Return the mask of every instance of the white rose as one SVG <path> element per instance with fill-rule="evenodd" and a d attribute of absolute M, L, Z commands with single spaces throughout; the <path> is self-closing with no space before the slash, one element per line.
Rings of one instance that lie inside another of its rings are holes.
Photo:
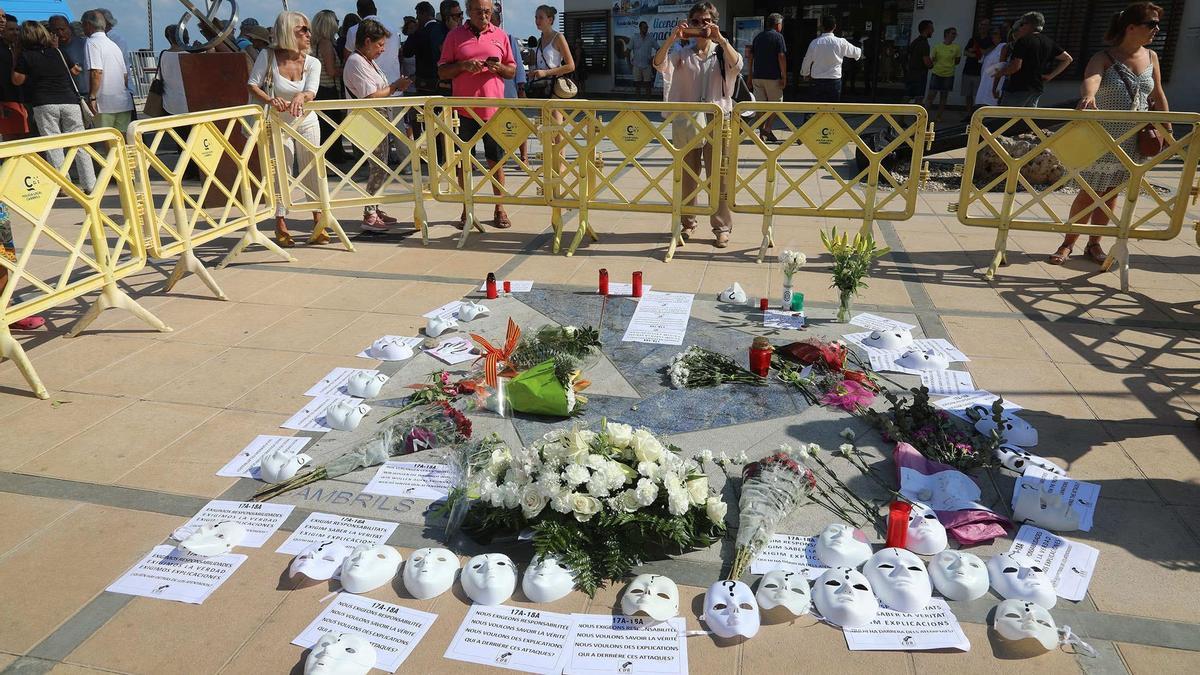
<path fill-rule="evenodd" d="M 651 432 L 645 429 L 638 429 L 633 434 L 631 443 L 636 459 L 640 462 L 644 461 L 657 462 L 663 456 L 664 450 L 663 446 Z"/>
<path fill-rule="evenodd" d="M 641 505 L 635 490 L 624 490 L 619 497 L 614 499 L 618 508 L 623 511 L 632 513 L 638 510 Z"/>
<path fill-rule="evenodd" d="M 714 458 L 712 450 L 707 449 L 703 449 L 699 454 L 698 461 L 702 464 L 710 462 L 713 462 Z"/>
<path fill-rule="evenodd" d="M 538 515 L 545 507 L 548 502 L 548 498 L 540 492 L 537 486 L 531 484 L 524 487 L 520 495 L 520 501 L 523 514 L 526 518 L 532 518 Z"/>
<path fill-rule="evenodd" d="M 492 450 L 490 458 L 490 465 L 495 468 L 498 472 L 508 464 L 512 457 L 510 449 L 506 446 L 500 446 Z"/>
<path fill-rule="evenodd" d="M 632 426 L 626 424 L 616 423 L 608 423 L 606 429 L 610 442 L 614 448 L 621 449 L 627 448 L 631 444 L 634 432 Z"/>
<path fill-rule="evenodd" d="M 671 514 L 677 516 L 683 515 L 689 509 L 689 499 L 688 492 L 681 488 L 674 490 L 668 490 L 668 509 Z"/>
<path fill-rule="evenodd" d="M 638 482 L 635 492 L 637 504 L 644 507 L 653 504 L 657 498 L 659 490 L 658 487 L 652 480 L 645 478 L 641 478 Z"/>
<path fill-rule="evenodd" d="M 720 524 L 724 522 L 728 507 L 719 497 L 710 497 L 706 503 L 706 511 L 709 518 L 714 524 Z"/>
<path fill-rule="evenodd" d="M 575 518 L 580 522 L 587 522 L 597 513 L 602 509 L 602 503 L 596 498 L 588 495 L 578 494 L 571 495 L 571 505 Z"/>
<path fill-rule="evenodd" d="M 565 514 L 572 512 L 572 493 L 564 490 L 559 494 L 551 498 L 550 503 L 552 509 L 557 512 Z"/>
<path fill-rule="evenodd" d="M 691 503 L 695 505 L 704 505 L 708 497 L 709 485 L 707 476 L 702 476 L 687 481 L 687 487 Z"/>
<path fill-rule="evenodd" d="M 586 482 L 590 479 L 590 474 L 588 470 L 585 466 L 578 464 L 570 464 L 566 469 L 563 474 L 566 483 L 570 488 Z"/>

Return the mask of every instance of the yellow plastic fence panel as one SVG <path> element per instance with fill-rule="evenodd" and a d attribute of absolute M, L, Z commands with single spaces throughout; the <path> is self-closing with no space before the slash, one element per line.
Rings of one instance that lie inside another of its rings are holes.
<path fill-rule="evenodd" d="M 1128 288 L 1128 239 L 1170 240 L 1180 233 L 1200 153 L 1197 131 L 1200 114 L 1190 113 L 983 107 L 972 116 L 957 213 L 962 224 L 997 229 L 995 255 L 986 275 L 990 280 L 1004 257 L 1008 230 L 1022 230 L 1116 237 L 1106 265 L 1120 264 L 1122 289 Z M 1162 152 L 1146 158 L 1137 151 L 1137 133 L 1147 125 L 1152 125 L 1170 141 Z M 1173 135 L 1165 129 L 1173 125 Z"/>
<path fill-rule="evenodd" d="M 333 230 L 347 250 L 355 249 L 333 213 L 334 209 L 374 205 L 413 204 L 413 224 L 422 231 L 423 241 L 428 243 L 424 205 L 425 183 L 422 164 L 426 143 L 421 124 L 410 124 L 420 120 L 427 97 L 389 97 L 374 99 L 312 101 L 305 106 L 305 117 L 295 120 L 274 110 L 270 111 L 271 136 L 279 198 L 288 210 L 319 212 L 320 220 L 314 232 L 315 239 L 328 227 Z M 342 164 L 330 160 L 330 149 L 339 143 L 357 158 Z M 334 129 L 326 138 L 319 138 L 322 121 Z M 392 165 L 389 155 L 394 148 L 400 161 Z"/>
<path fill-rule="evenodd" d="M 549 138 L 555 131 L 553 125 L 545 125 L 546 101 L 530 99 L 433 98 L 425 105 L 426 135 L 426 156 L 430 158 L 430 191 L 436 200 L 462 204 L 467 218 L 459 243 L 460 248 L 465 246 L 471 230 L 485 231 L 474 211 L 475 203 L 502 205 L 549 205 L 546 171 L 536 157 L 549 153 Z M 556 212 L 552 218 L 561 223 L 561 215 Z"/>
<path fill-rule="evenodd" d="M 730 123 L 733 127 L 729 153 L 731 208 L 734 212 L 763 215 L 763 237 L 758 257 L 760 263 L 773 243 L 773 216 L 804 216 L 861 220 L 863 233 L 870 233 L 875 219 L 906 220 L 914 214 L 924 152 L 932 137 L 924 107 L 913 105 L 837 104 L 812 104 L 750 102 L 737 104 Z M 770 123 L 779 143 L 766 143 L 759 133 Z M 896 163 L 893 171 L 883 165 L 888 158 Z"/>
<path fill-rule="evenodd" d="M 237 107 L 140 120 L 130 126 L 127 137 L 135 159 L 139 196 L 143 201 L 148 253 L 155 258 L 179 257 L 165 288 L 169 291 L 188 271 L 197 274 L 219 299 L 227 299 L 212 276 L 197 258 L 194 249 L 215 239 L 244 229 L 243 237 L 218 266 L 222 268 L 250 244 L 260 244 L 286 260 L 295 260 L 257 229 L 258 222 L 273 215 L 275 203 L 271 180 L 266 118 L 261 107 L 248 105 Z"/>
<path fill-rule="evenodd" d="M 714 104 L 623 101 L 554 100 L 548 106 L 561 121 L 557 143 L 564 158 L 552 205 L 579 209 L 579 227 L 567 255 L 572 254 L 585 235 L 596 236 L 590 222 L 589 211 L 598 210 L 670 214 L 672 233 L 665 258 L 670 261 L 678 245 L 682 245 L 682 217 L 715 214 L 721 189 L 726 126 L 720 108 Z M 711 146 L 713 174 L 704 172 L 702 157 L 705 145 Z"/>
<path fill-rule="evenodd" d="M 5 212 L 0 229 L 0 272 L 0 356 L 12 359 L 40 399 L 49 396 L 19 343 L 12 336 L 8 325 L 97 290 L 102 294 L 71 330 L 72 337 L 85 328 L 106 308 L 117 307 L 130 311 L 161 332 L 171 330 L 117 287 L 117 281 L 140 270 L 146 264 L 146 253 L 124 140 L 115 129 L 105 128 L 0 144 L 0 203 Z M 89 160 L 95 172 L 95 187 L 85 191 L 69 174 L 81 154 Z M 59 167 L 48 161 L 51 151 L 63 152 Z"/>

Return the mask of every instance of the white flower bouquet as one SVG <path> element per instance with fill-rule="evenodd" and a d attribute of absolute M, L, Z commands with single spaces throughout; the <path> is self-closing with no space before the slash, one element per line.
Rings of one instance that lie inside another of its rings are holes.
<path fill-rule="evenodd" d="M 805 254 L 801 252 L 789 250 L 785 250 L 780 253 L 779 259 L 782 272 L 790 283 L 791 277 L 797 272 L 808 262 Z"/>
<path fill-rule="evenodd" d="M 451 496 L 451 509 L 467 504 L 463 528 L 478 539 L 530 530 L 537 554 L 552 555 L 575 573 L 579 589 L 593 595 L 600 583 L 625 577 L 644 560 L 709 546 L 723 534 L 726 505 L 710 491 L 708 479 L 697 460 L 680 457 L 679 449 L 664 442 L 647 429 L 605 422 L 598 433 L 581 427 L 550 432 L 526 448 L 513 449 L 497 444 L 487 452 L 475 452 L 463 459 L 462 484 Z"/>
<path fill-rule="evenodd" d="M 673 389 L 711 387 L 726 383 L 738 382 L 759 386 L 767 385 L 767 380 L 742 367 L 726 355 L 693 345 L 674 356 L 667 370 Z"/>

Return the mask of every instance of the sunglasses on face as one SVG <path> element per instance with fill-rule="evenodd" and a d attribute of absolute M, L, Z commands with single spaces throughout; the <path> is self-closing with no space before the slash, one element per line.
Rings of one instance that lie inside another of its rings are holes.
<path fill-rule="evenodd" d="M 300 26 L 295 30 L 302 35 L 306 35 L 311 33 L 311 29 L 307 26 Z"/>
<path fill-rule="evenodd" d="M 1160 29 L 1161 23 L 1157 20 L 1150 20 L 1139 23 L 1139 25 L 1155 30 Z"/>

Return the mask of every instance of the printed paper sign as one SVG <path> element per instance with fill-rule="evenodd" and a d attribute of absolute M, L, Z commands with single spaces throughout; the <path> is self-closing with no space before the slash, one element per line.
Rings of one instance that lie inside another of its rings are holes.
<path fill-rule="evenodd" d="M 851 319 L 849 323 L 866 328 L 872 331 L 884 331 L 892 329 L 911 330 L 916 327 L 915 325 L 884 317 L 869 313 L 861 313 Z"/>
<path fill-rule="evenodd" d="M 1084 598 L 1098 559 L 1099 551 L 1093 547 L 1066 539 L 1046 530 L 1027 524 L 1021 526 L 1008 552 L 1018 560 L 1041 568 L 1052 581 L 1057 595 L 1068 600 L 1079 601 Z"/>
<path fill-rule="evenodd" d="M 938 338 L 936 339 L 915 339 L 913 342 L 913 347 L 928 352 L 944 355 L 950 362 L 967 362 L 971 360 L 956 347 L 945 339 Z"/>
<path fill-rule="evenodd" d="M 201 604 L 234 573 L 247 558 L 244 554 L 228 554 L 205 558 L 178 549 L 170 545 L 159 545 L 105 590 L 110 592 L 176 601 L 192 604 Z"/>
<path fill-rule="evenodd" d="M 970 393 L 976 391 L 971 375 L 966 371 L 922 371 L 921 376 L 921 384 L 928 389 L 931 395 L 956 395 Z"/>
<path fill-rule="evenodd" d="M 326 408 L 338 401 L 344 401 L 356 406 L 364 401 L 363 399 L 342 395 L 332 395 L 315 397 L 279 427 L 283 428 L 304 431 L 328 432 L 333 429 L 325 424 Z"/>
<path fill-rule="evenodd" d="M 299 454 L 312 439 L 307 437 L 293 436 L 259 435 L 221 469 L 215 475 L 226 477 L 235 477 L 258 478 L 258 466 L 261 459 L 265 454 L 278 450 L 291 454 Z"/>
<path fill-rule="evenodd" d="M 608 296 L 632 296 L 633 291 L 632 287 L 632 283 L 614 282 L 610 282 L 608 288 L 609 291 Z M 644 283 L 642 287 L 644 293 L 651 290 L 652 286 Z"/>
<path fill-rule="evenodd" d="M 533 673 L 561 673 L 560 663 L 571 632 L 572 615 L 516 607 L 472 605 L 445 653 L 445 658 Z"/>
<path fill-rule="evenodd" d="M 173 535 L 176 540 L 181 541 L 204 525 L 233 521 L 240 524 L 246 529 L 246 538 L 238 545 L 253 548 L 260 548 L 274 534 L 292 512 L 295 506 L 269 503 L 214 500 L 208 503 L 185 524 L 176 530 Z"/>
<path fill-rule="evenodd" d="M 873 350 L 876 351 L 885 351 L 878 348 L 864 344 L 864 340 L 868 338 L 871 334 L 871 332 L 858 332 L 856 333 L 845 334 L 841 336 L 842 341 L 853 344 L 869 352 Z"/>
<path fill-rule="evenodd" d="M 775 570 L 780 570 L 803 573 L 808 580 L 815 580 L 829 568 L 817 558 L 815 547 L 817 537 L 775 533 L 764 548 L 751 563 L 751 574 L 762 574 Z"/>
<path fill-rule="evenodd" d="M 969 361 L 968 357 L 947 341 L 940 339 L 932 340 L 920 339 L 914 341 L 910 348 L 891 350 L 885 350 L 866 348 L 867 353 L 872 369 L 921 375 L 925 371 L 908 368 L 900 365 L 895 361 L 909 351 L 914 350 L 929 352 L 944 356 L 950 363 Z"/>
<path fill-rule="evenodd" d="M 896 372 L 919 375 L 922 371 L 901 366 L 896 363 L 896 359 L 900 357 L 904 354 L 904 350 L 888 350 L 868 349 L 867 354 L 871 369 L 875 371 Z"/>
<path fill-rule="evenodd" d="M 470 340 L 460 337 L 454 337 L 441 342 L 435 348 L 424 350 L 430 355 L 450 365 L 454 365 L 478 358 L 479 354 L 474 353 L 474 345 Z"/>
<path fill-rule="evenodd" d="M 340 593 L 291 643 L 306 648 L 312 648 L 325 633 L 340 633 L 351 632 L 361 634 L 377 649 L 375 668 L 394 673 L 410 654 L 436 619 L 438 615 L 347 593 Z"/>
<path fill-rule="evenodd" d="M 1016 481 L 1012 502 L 1014 509 L 1019 492 L 1024 489 L 1041 490 L 1060 495 L 1068 504 L 1070 509 L 1079 515 L 1080 524 L 1079 529 L 1086 532 L 1092 529 L 1096 507 L 1100 492 L 1100 484 L 1065 478 L 1036 467 L 1031 467 Z"/>
<path fill-rule="evenodd" d="M 572 623 L 564 672 L 572 675 L 589 673 L 608 675 L 616 673 L 639 673 L 685 675 L 689 672 L 685 636 L 685 620 L 680 616 L 658 624 L 648 617 L 572 614 Z"/>
<path fill-rule="evenodd" d="M 408 337 L 388 335 L 379 339 L 396 341 L 403 344 L 407 344 L 411 348 L 415 350 L 419 348 L 424 342 L 424 338 L 420 337 Z M 362 350 L 357 356 L 364 358 L 375 360 L 388 360 L 382 358 L 382 354 L 377 354 L 372 351 L 373 344 Z"/>
<path fill-rule="evenodd" d="M 923 610 L 911 613 L 901 613 L 884 606 L 869 624 L 860 628 L 842 628 L 848 647 L 852 651 L 957 649 L 963 651 L 970 651 L 970 644 L 959 623 L 944 599 L 935 597 Z"/>
<path fill-rule="evenodd" d="M 639 301 L 622 340 L 626 342 L 639 342 L 653 344 L 682 345 L 689 319 L 694 295 L 686 293 L 671 293 L 647 291 Z"/>
<path fill-rule="evenodd" d="M 804 312 L 795 312 L 772 309 L 768 309 L 763 315 L 764 328 L 771 328 L 789 330 L 802 330 L 805 326 L 805 317 Z"/>
<path fill-rule="evenodd" d="M 372 479 L 361 491 L 364 493 L 395 496 L 436 501 L 447 498 L 455 482 L 455 474 L 450 466 L 442 464 L 394 461 L 389 461 L 383 464 Z"/>
<path fill-rule="evenodd" d="M 423 314 L 423 318 L 457 318 L 457 313 L 462 303 L 462 300 L 454 300 L 440 307 Z"/>
<path fill-rule="evenodd" d="M 350 377 L 358 372 L 366 372 L 372 377 L 379 374 L 379 370 L 337 367 L 310 388 L 304 395 L 314 397 L 337 395 L 348 396 L 346 386 Z"/>
<path fill-rule="evenodd" d="M 984 406 L 990 411 L 993 402 L 1002 397 L 983 390 L 978 390 L 973 392 L 965 393 L 932 401 L 933 405 L 963 419 L 968 419 L 965 410 L 976 405 Z M 1023 407 L 1008 399 L 1003 399 L 1003 409 L 1007 412 L 1017 412 Z"/>
<path fill-rule="evenodd" d="M 534 282 L 532 280 L 497 280 L 496 284 L 498 292 L 503 293 L 504 285 L 505 281 L 508 281 L 511 293 L 520 293 L 532 291 Z M 486 281 L 480 286 L 479 291 L 486 291 L 487 285 Z"/>
<path fill-rule="evenodd" d="M 354 545 L 364 544 L 373 545 L 385 543 L 399 523 L 313 512 L 275 552 L 296 555 L 312 543 L 324 541 L 337 541 Z"/>

